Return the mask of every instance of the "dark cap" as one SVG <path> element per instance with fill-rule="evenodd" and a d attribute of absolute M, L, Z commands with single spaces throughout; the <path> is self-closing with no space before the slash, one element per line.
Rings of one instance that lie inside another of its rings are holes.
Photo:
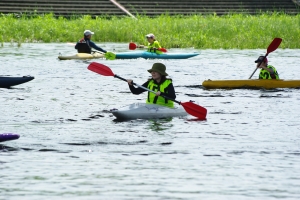
<path fill-rule="evenodd" d="M 259 57 L 256 61 L 255 59 L 255 63 L 259 63 L 263 61 L 264 56 L 259 56 Z M 268 63 L 268 61 L 266 57 L 265 56 L 264 62 L 267 63 Z"/>

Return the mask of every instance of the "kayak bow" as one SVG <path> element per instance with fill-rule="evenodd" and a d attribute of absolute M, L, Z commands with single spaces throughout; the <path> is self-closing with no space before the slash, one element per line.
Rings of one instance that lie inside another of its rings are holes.
<path fill-rule="evenodd" d="M 104 54 L 100 53 L 96 53 L 98 52 L 92 54 L 84 53 L 78 53 L 74 55 L 70 56 L 65 56 L 59 55 L 58 58 L 60 60 L 64 60 L 79 59 L 85 60 L 86 59 L 94 59 L 103 58 L 105 57 Z"/>
<path fill-rule="evenodd" d="M 1 134 L 0 135 L 0 142 L 2 142 L 12 140 L 18 139 L 20 136 L 18 134 L 10 133 L 3 133 Z"/>
<path fill-rule="evenodd" d="M 16 77 L 12 77 L 0 76 L 0 88 L 9 88 L 13 86 L 25 83 L 30 81 L 34 79 L 34 77 L 30 76 Z"/>

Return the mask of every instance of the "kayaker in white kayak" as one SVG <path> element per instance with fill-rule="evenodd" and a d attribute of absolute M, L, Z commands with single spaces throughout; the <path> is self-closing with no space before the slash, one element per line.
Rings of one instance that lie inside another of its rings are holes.
<path fill-rule="evenodd" d="M 84 33 L 84 38 L 80 39 L 75 46 L 75 49 L 77 49 L 78 53 L 87 53 L 91 54 L 92 52 L 92 48 L 97 50 L 98 51 L 105 53 L 107 52 L 107 51 L 98 46 L 93 42 L 91 40 L 92 35 L 95 33 L 89 30 L 85 30 Z"/>
<path fill-rule="evenodd" d="M 166 68 L 164 64 L 160 63 L 154 63 L 151 69 L 147 70 L 150 74 L 151 72 L 152 78 L 145 82 L 142 86 L 146 87 L 156 92 L 156 94 L 149 92 L 148 91 L 148 96 L 146 102 L 146 103 L 151 104 L 156 104 L 173 108 L 175 104 L 171 101 L 160 96 L 161 95 L 175 99 L 176 97 L 175 91 L 172 83 L 172 79 L 165 78 L 169 75 L 165 72 Z M 146 91 L 145 89 L 139 88 L 134 87 L 132 83 L 133 81 L 130 79 L 127 80 L 129 87 L 132 93 L 137 95 Z"/>
<path fill-rule="evenodd" d="M 264 60 L 263 60 L 264 56 L 259 56 L 259 57 L 256 61 L 255 59 L 255 63 L 257 63 L 257 68 L 261 68 L 259 76 L 259 79 L 279 79 L 279 76 L 277 70 L 272 65 L 268 65 L 268 61 L 266 57 Z M 259 64 L 262 60 L 263 62 L 260 65 L 259 67 Z"/>
<path fill-rule="evenodd" d="M 151 33 L 149 34 L 148 35 L 147 33 L 146 38 L 148 42 L 148 47 L 147 51 L 149 52 L 153 52 L 158 54 L 162 54 L 162 52 L 156 49 L 162 48 L 158 41 L 155 39 L 155 35 Z M 146 46 L 142 45 L 139 45 L 136 47 L 140 48 L 144 48 Z"/>

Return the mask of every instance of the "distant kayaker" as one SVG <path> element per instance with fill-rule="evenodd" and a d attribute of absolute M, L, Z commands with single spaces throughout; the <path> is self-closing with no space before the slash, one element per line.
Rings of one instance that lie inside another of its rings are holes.
<path fill-rule="evenodd" d="M 268 61 L 266 57 L 264 60 L 264 56 L 259 56 L 259 57 L 256 61 L 255 59 L 255 63 L 257 63 L 257 68 L 261 68 L 259 76 L 259 79 L 279 79 L 279 76 L 277 71 L 274 66 L 268 65 Z M 263 63 L 261 63 L 259 67 L 259 64 L 261 62 Z"/>
<path fill-rule="evenodd" d="M 148 96 L 146 102 L 146 103 L 151 104 L 156 104 L 169 107 L 174 107 L 174 105 L 173 101 L 164 98 L 159 95 L 161 95 L 175 99 L 176 97 L 174 88 L 172 83 L 172 79 L 169 79 L 165 77 L 169 75 L 165 72 L 166 68 L 164 64 L 160 63 L 154 63 L 151 69 L 148 70 L 149 73 L 151 73 L 152 78 L 145 82 L 142 86 L 149 88 L 151 90 L 156 92 L 156 94 L 152 93 L 153 92 L 148 92 Z M 141 93 L 146 91 L 145 89 L 139 88 L 134 87 L 132 83 L 133 81 L 130 79 L 127 80 L 129 87 L 132 93 L 137 95 Z"/>
<path fill-rule="evenodd" d="M 146 38 L 148 42 L 148 47 L 147 51 L 149 52 L 153 52 L 159 54 L 163 53 L 162 52 L 156 49 L 162 48 L 158 41 L 155 38 L 154 34 L 150 33 L 151 34 L 147 34 L 146 37 Z M 146 46 L 142 45 L 138 45 L 138 48 L 143 48 Z"/>
<path fill-rule="evenodd" d="M 103 49 L 98 46 L 93 42 L 91 41 L 91 37 L 95 33 L 89 30 L 85 30 L 84 33 L 84 38 L 83 38 L 77 42 L 76 46 L 75 44 L 75 49 L 77 49 L 78 53 L 87 53 L 91 54 L 92 52 L 92 48 L 97 50 L 98 51 L 102 51 L 100 52 L 106 53 L 107 51 Z"/>

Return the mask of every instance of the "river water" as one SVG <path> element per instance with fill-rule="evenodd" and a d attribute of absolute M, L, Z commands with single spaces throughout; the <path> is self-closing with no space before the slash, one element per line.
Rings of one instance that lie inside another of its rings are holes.
<path fill-rule="evenodd" d="M 146 93 L 137 96 L 130 93 L 126 83 L 112 77 L 102 76 L 86 69 L 91 60 L 85 61 L 76 60 L 62 61 L 57 59 L 58 54 L 71 55 L 75 53 L 72 46 L 65 44 L 23 44 L 19 49 L 16 45 L 6 44 L 0 50 L 2 75 L 18 76 L 31 75 L 35 77 L 33 81 L 8 89 L 0 89 L 1 114 L 0 119 L 0 133 L 18 133 L 21 137 L 17 140 L 0 143 L 0 199 L 167 199 L 300 199 L 300 89 L 252 90 L 245 89 L 233 90 L 204 90 L 201 85 L 204 79 L 247 79 L 255 68 L 254 59 L 266 53 L 266 49 L 246 50 L 213 50 L 169 49 L 169 52 L 201 52 L 199 56 L 184 60 L 92 60 L 109 66 L 115 74 L 125 78 L 130 78 L 139 84 L 144 83 L 150 75 L 146 70 L 151 68 L 153 62 L 163 62 L 167 67 L 167 71 L 173 80 L 178 100 L 183 102 L 191 100 L 208 109 L 207 120 L 203 121 L 196 120 L 191 116 L 181 118 L 150 120 L 117 121 L 108 110 L 137 102 L 144 102 Z M 282 79 L 299 79 L 300 50 L 278 49 L 268 55 L 270 64 L 276 67 Z M 128 44 L 107 43 L 101 46 L 105 49 L 117 52 L 128 51 Z M 259 77 L 257 71 L 253 78 Z"/>

